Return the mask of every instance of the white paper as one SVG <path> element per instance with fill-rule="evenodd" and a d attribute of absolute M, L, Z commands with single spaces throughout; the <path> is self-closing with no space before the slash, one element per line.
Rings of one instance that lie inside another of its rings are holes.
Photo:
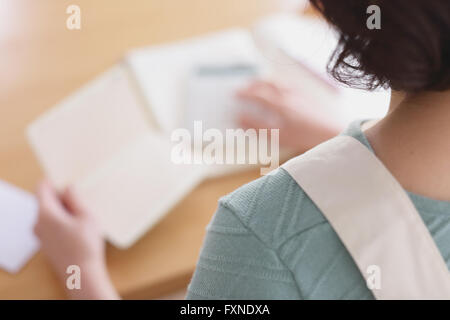
<path fill-rule="evenodd" d="M 134 50 L 127 56 L 126 60 L 131 68 L 155 118 L 162 130 L 168 134 L 182 123 L 182 115 L 185 99 L 185 86 L 190 72 L 195 66 L 203 64 L 253 64 L 260 65 L 261 57 L 254 43 L 250 32 L 244 29 L 231 29 L 169 44 Z"/>
<path fill-rule="evenodd" d="M 0 181 L 0 267 L 9 272 L 14 273 L 19 271 L 35 253 L 39 248 L 39 242 L 33 232 L 33 229 L 36 222 L 38 211 L 38 207 L 37 202 L 34 196 L 24 191 L 5 182 Z"/>

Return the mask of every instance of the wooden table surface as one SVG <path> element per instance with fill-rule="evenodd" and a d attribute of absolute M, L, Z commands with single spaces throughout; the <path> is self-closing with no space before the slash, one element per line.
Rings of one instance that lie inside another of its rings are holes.
<path fill-rule="evenodd" d="M 42 173 L 25 139 L 24 130 L 32 120 L 84 83 L 116 62 L 130 48 L 172 41 L 232 26 L 248 26 L 257 19 L 271 12 L 277 7 L 276 0 L 69 0 L 0 0 L 0 178 L 32 192 Z M 183 201 L 160 223 L 130 249 L 123 251 L 111 247 L 107 248 L 108 266 L 114 283 L 124 298 L 154 298 L 183 287 L 187 284 L 194 269 L 206 226 L 215 210 L 218 198 L 258 176 L 257 170 L 204 182 Z M 38 253 L 19 274 L 12 275 L 0 270 L 0 299 L 64 299 L 64 291 L 42 254 Z M 81 30 L 71 31 L 66 28 L 66 7 L 72 3 L 81 7 Z"/>

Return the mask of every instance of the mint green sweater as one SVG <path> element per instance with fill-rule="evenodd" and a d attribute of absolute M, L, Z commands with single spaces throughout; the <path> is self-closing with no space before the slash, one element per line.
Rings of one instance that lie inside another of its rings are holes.
<path fill-rule="evenodd" d="M 333 229 L 320 211 L 286 171 L 279 168 L 275 174 L 265 176 L 246 185 L 221 199 L 217 211 L 207 229 L 207 233 L 194 276 L 188 288 L 187 299 L 373 299 L 373 295 L 367 287 L 364 279 L 353 260 Z M 428 228 L 446 262 L 450 266 L 450 203 L 427 198 L 407 192 Z M 353 136 L 374 152 L 360 128 L 361 121 L 356 121 L 343 134 Z"/>

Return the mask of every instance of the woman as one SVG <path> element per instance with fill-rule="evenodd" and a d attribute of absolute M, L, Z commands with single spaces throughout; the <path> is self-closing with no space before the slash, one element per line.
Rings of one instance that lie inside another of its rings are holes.
<path fill-rule="evenodd" d="M 311 0 L 313 4 L 341 34 L 340 43 L 330 62 L 330 71 L 339 80 L 347 84 L 371 90 L 380 87 L 389 87 L 393 90 L 390 109 L 386 117 L 376 122 L 357 121 L 341 134 L 354 138 L 381 161 L 401 186 L 416 209 L 446 265 L 450 266 L 450 160 L 450 144 L 447 139 L 450 135 L 450 85 L 450 2 L 446 0 L 423 1 L 419 0 L 379 0 L 375 2 L 381 9 L 381 29 L 368 29 L 366 9 L 375 1 L 351 0 L 343 1 L 327 0 Z M 193 279 L 189 286 L 187 298 L 192 299 L 373 299 L 374 295 L 367 285 L 366 280 L 357 263 L 326 216 L 305 191 L 286 170 L 280 169 L 241 188 L 222 199 L 210 225 Z M 36 230 L 42 241 L 42 247 L 63 278 L 67 264 L 79 264 L 84 272 L 84 289 L 79 292 L 84 298 L 117 298 L 106 273 L 103 255 L 103 243 L 87 210 L 81 207 L 75 196 L 68 193 L 60 199 L 48 184 L 43 184 L 39 189 L 41 212 Z M 287 93 L 273 85 L 259 84 L 242 94 L 243 98 L 255 99 L 282 111 L 289 124 L 286 128 L 296 128 L 295 119 L 308 125 L 302 126 L 303 134 L 318 138 L 296 147 L 303 148 L 332 137 L 337 130 L 328 127 L 327 122 L 310 113 L 304 113 L 298 118 L 287 115 L 286 98 Z M 300 140 L 287 133 L 289 143 L 296 145 Z"/>

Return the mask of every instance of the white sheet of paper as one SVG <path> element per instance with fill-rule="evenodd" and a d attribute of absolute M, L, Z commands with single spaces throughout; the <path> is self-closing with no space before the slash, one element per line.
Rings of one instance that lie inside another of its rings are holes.
<path fill-rule="evenodd" d="M 27 192 L 22 190 L 3 181 L 0 181 L 0 267 L 9 272 L 14 273 L 19 271 L 36 252 L 39 248 L 39 242 L 33 232 L 33 228 L 37 219 L 38 207 L 35 197 Z"/>
<path fill-rule="evenodd" d="M 133 50 L 125 59 L 131 68 L 144 95 L 161 129 L 167 133 L 181 125 L 182 121 L 181 116 L 183 111 L 185 99 L 184 91 L 186 81 L 192 68 L 198 65 L 217 64 L 261 64 L 261 57 L 248 30 L 242 29 L 230 29 L 174 43 Z"/>

